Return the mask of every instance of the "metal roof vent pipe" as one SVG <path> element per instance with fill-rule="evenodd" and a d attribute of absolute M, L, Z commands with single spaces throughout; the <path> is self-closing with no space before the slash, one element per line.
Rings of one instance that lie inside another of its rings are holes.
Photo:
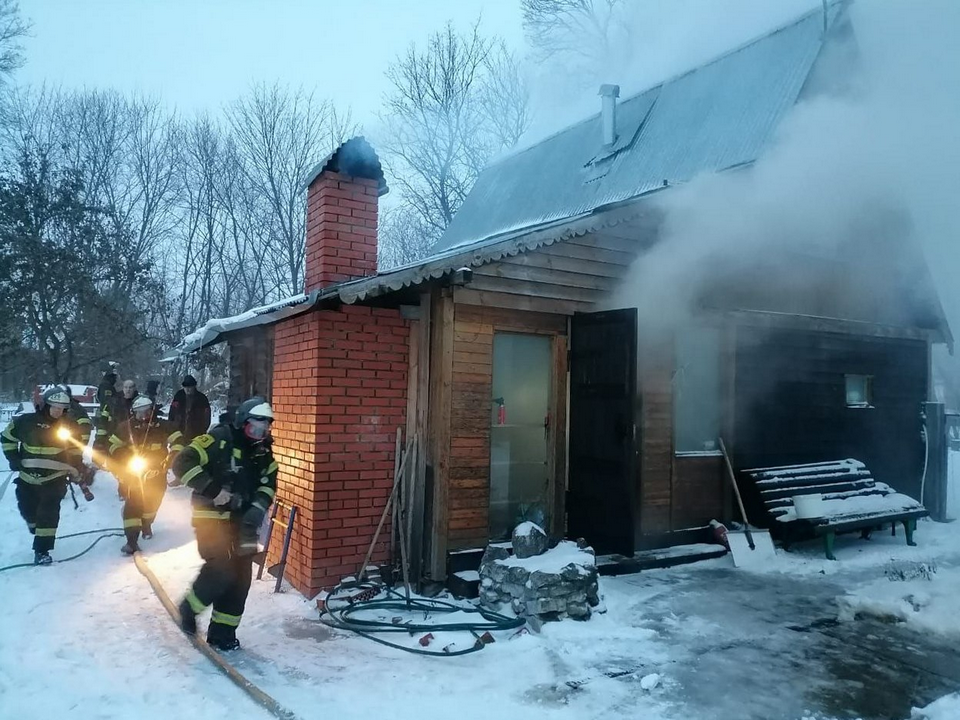
<path fill-rule="evenodd" d="M 601 121 L 603 146 L 611 146 L 616 142 L 617 136 L 617 126 L 616 119 L 617 99 L 620 93 L 620 89 L 619 85 L 611 84 L 603 84 L 600 88 L 599 94 L 602 98 Z"/>

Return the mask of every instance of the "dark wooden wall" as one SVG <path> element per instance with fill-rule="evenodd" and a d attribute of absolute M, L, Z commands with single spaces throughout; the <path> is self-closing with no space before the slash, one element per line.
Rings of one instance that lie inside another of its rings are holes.
<path fill-rule="evenodd" d="M 638 548 L 661 545 L 657 540 L 668 533 L 706 525 L 712 519 L 724 519 L 723 465 L 721 457 L 706 455 L 676 455 L 674 445 L 674 403 L 672 382 L 675 364 L 673 335 L 667 334 L 659 337 L 648 335 L 641 327 L 639 340 L 638 369 L 639 406 L 638 411 L 638 477 L 636 543 Z M 725 352 L 719 360 L 724 369 L 730 360 Z"/>
<path fill-rule="evenodd" d="M 852 458 L 865 462 L 875 478 L 913 497 L 918 497 L 923 455 L 919 416 L 922 402 L 928 397 L 928 347 L 925 341 L 739 326 L 736 330 L 735 425 L 732 451 L 737 469 Z M 847 408 L 845 393 L 845 374 L 873 375 L 873 408 Z"/>
<path fill-rule="evenodd" d="M 272 393 L 274 326 L 259 326 L 242 331 L 228 339 L 230 356 L 228 403 L 230 409 L 236 408 L 240 403 L 254 395 L 261 395 L 270 400 Z"/>

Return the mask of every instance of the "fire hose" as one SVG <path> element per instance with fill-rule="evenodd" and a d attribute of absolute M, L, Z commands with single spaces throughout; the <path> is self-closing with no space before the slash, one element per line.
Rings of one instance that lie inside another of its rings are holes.
<path fill-rule="evenodd" d="M 328 598 L 321 611 L 320 618 L 328 626 L 353 632 L 360 636 L 389 647 L 420 655 L 452 657 L 474 653 L 484 648 L 486 642 L 481 635 L 494 631 L 516 630 L 527 624 L 523 618 L 509 616 L 481 607 L 463 606 L 437 599 L 417 598 L 407 600 L 399 593 L 389 588 L 385 588 L 385 597 L 379 597 L 382 587 L 374 583 L 362 583 L 357 586 L 365 591 L 355 601 L 333 601 Z M 437 652 L 407 646 L 378 637 L 371 633 L 405 633 L 409 634 L 457 631 L 471 632 L 475 640 L 471 647 L 459 650 Z M 477 615 L 480 619 L 469 622 L 398 622 L 360 618 L 356 614 L 369 611 L 387 612 L 391 615 L 400 612 L 410 612 L 423 613 L 424 619 L 432 614 L 445 613 L 461 613 Z M 339 585 L 329 596 L 334 597 L 340 590 Z"/>
<path fill-rule="evenodd" d="M 109 537 L 123 537 L 123 528 L 104 528 L 100 529 L 69 534 L 55 537 L 57 540 L 61 540 L 94 534 L 103 533 L 84 550 L 74 555 L 64 558 L 56 560 L 55 564 L 66 562 L 76 559 L 88 553 L 102 540 Z M 0 568 L 0 572 L 23 567 L 36 567 L 35 563 L 20 563 Z"/>
<path fill-rule="evenodd" d="M 199 636 L 194 634 L 190 639 L 198 650 L 209 659 L 234 683 L 259 705 L 281 720 L 297 720 L 298 716 L 278 703 L 275 699 L 261 690 L 244 676 Z M 140 552 L 134 553 L 135 564 L 140 573 L 146 577 L 154 592 L 175 623 L 180 626 L 180 613 Z"/>

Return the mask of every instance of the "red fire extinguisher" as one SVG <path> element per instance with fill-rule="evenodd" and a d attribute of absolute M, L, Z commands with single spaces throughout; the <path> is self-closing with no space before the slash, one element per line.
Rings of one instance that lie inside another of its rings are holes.
<path fill-rule="evenodd" d="M 506 425 L 506 417 L 505 406 L 503 397 L 494 398 L 494 402 L 498 404 L 497 413 L 497 424 L 501 426 Z"/>

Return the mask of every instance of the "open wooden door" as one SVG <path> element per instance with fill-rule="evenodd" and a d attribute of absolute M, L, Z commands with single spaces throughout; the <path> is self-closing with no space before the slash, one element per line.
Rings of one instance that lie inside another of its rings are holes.
<path fill-rule="evenodd" d="M 634 551 L 635 426 L 634 409 L 637 374 L 637 315 L 635 309 L 574 315 L 571 328 L 570 379 L 569 488 L 567 502 L 567 530 L 570 537 L 583 537 L 599 554 L 618 553 L 631 556 Z"/>

